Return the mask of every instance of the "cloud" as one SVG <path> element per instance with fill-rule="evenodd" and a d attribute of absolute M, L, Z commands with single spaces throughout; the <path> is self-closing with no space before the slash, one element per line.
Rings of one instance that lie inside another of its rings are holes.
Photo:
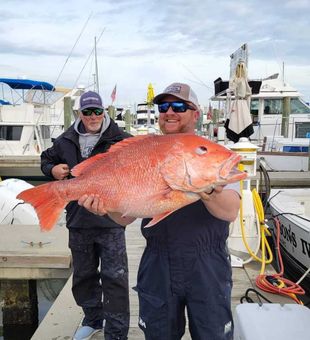
<path fill-rule="evenodd" d="M 219 76 L 227 78 L 229 71 L 230 54 L 246 42 L 249 47 L 249 74 L 254 77 L 265 77 L 267 72 L 274 73 L 280 71 L 284 61 L 288 77 L 296 87 L 301 86 L 305 89 L 306 95 L 310 96 L 310 87 L 306 83 L 303 73 L 309 75 L 309 65 L 310 45 L 308 34 L 310 28 L 309 15 L 310 1 L 296 0 L 282 0 L 281 5 L 276 1 L 269 2 L 240 0 L 236 3 L 229 0 L 214 1 L 208 0 L 148 0 L 87 0 L 48 1 L 44 0 L 13 0 L 2 3 L 0 37 L 0 59 L 8 76 L 14 76 L 18 73 L 27 75 L 51 82 L 56 79 L 60 69 L 65 65 L 63 73 L 59 81 L 66 86 L 74 84 L 77 80 L 89 86 L 93 82 L 94 64 L 93 56 L 87 60 L 94 47 L 94 38 L 97 37 L 97 51 L 101 85 L 107 100 L 115 84 L 118 83 L 118 99 L 124 101 L 137 101 L 144 95 L 149 82 L 153 82 L 157 92 L 175 80 L 191 82 L 204 102 L 208 103 L 213 81 Z"/>

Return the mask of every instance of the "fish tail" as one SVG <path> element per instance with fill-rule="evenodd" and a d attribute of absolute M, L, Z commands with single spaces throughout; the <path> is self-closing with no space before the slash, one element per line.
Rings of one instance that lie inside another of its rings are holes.
<path fill-rule="evenodd" d="M 17 199 L 20 199 L 27 203 L 31 204 L 34 208 L 38 216 L 40 222 L 40 226 L 42 231 L 47 231 L 51 230 L 58 220 L 61 214 L 67 203 L 63 198 L 52 189 L 54 183 L 46 183 L 33 188 L 28 189 L 23 191 L 17 195 Z"/>

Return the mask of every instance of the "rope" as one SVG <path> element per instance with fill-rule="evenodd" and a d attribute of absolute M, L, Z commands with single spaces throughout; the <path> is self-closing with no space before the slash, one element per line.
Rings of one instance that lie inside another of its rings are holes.
<path fill-rule="evenodd" d="M 304 295 L 305 293 L 304 289 L 297 283 L 295 283 L 283 277 L 284 271 L 283 261 L 280 250 L 280 223 L 278 218 L 273 218 L 276 226 L 277 235 L 276 240 L 276 246 L 280 267 L 280 272 L 272 275 L 268 275 L 264 274 L 265 268 L 262 266 L 260 275 L 256 279 L 256 286 L 262 290 L 270 293 L 277 294 L 289 297 L 299 304 L 303 304 L 301 300 L 296 295 Z"/>

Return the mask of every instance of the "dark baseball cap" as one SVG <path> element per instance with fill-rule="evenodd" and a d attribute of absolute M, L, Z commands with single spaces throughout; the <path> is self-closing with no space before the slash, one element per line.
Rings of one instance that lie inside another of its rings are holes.
<path fill-rule="evenodd" d="M 80 111 L 81 111 L 88 108 L 97 108 L 104 109 L 101 97 L 100 96 L 98 93 L 92 91 L 88 91 L 88 92 L 83 93 L 80 98 Z"/>

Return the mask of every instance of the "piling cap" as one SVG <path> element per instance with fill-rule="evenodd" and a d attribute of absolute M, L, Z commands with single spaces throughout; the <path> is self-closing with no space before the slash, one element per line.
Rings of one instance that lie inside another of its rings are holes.
<path fill-rule="evenodd" d="M 256 145 L 252 143 L 245 137 L 241 137 L 238 142 L 232 145 L 229 145 L 229 148 L 232 150 L 251 150 L 256 151 L 259 147 Z"/>

